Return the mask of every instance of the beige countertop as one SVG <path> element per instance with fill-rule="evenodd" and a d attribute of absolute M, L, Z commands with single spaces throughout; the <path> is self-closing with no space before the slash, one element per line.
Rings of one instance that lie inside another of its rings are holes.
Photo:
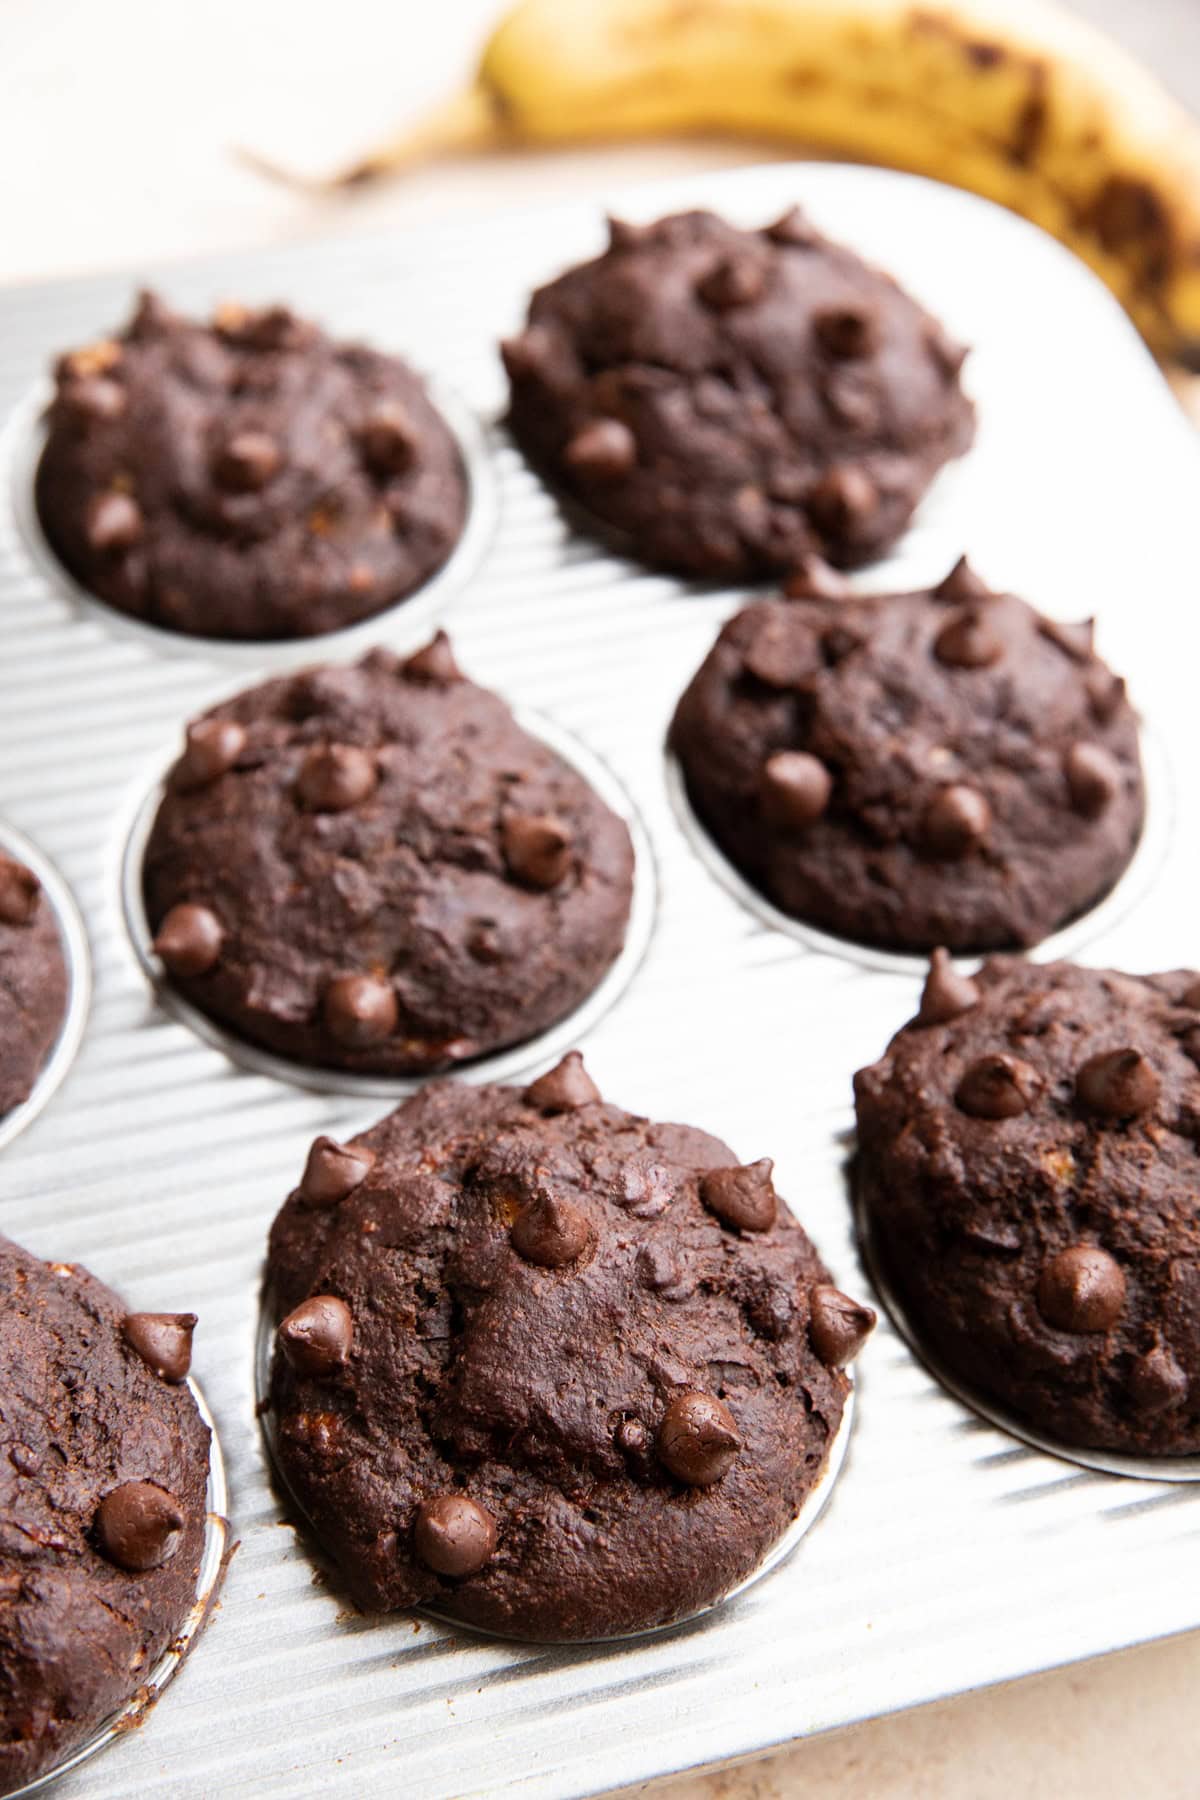
<path fill-rule="evenodd" d="M 342 0 L 333 8 L 306 0 L 212 0 L 203 8 L 154 4 L 152 0 L 3 0 L 0 20 L 0 280 L 21 280 L 126 265 L 138 270 L 170 257 L 329 232 L 353 232 L 609 190 L 623 181 L 766 157 L 742 147 L 701 143 L 497 159 L 433 167 L 335 206 L 270 184 L 230 154 L 241 143 L 316 169 L 352 155 L 406 111 L 418 108 L 465 73 L 497 0 L 445 0 L 433 10 L 400 1 Z M 1200 1634 L 868 1724 L 739 1769 L 654 1784 L 659 1800 L 769 1800 L 800 1793 L 808 1800 L 1195 1800 L 1200 1791 Z M 1122 30 L 1193 104 L 1200 104 L 1200 9 L 1193 0 L 1086 0 L 1081 9 Z"/>

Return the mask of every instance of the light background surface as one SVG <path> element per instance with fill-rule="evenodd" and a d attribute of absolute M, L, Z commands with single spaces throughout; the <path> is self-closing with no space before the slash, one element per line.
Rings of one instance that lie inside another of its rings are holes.
<path fill-rule="evenodd" d="M 335 207 L 266 183 L 229 153 L 243 143 L 315 170 L 352 155 L 406 112 L 418 110 L 467 72 L 496 0 L 443 0 L 436 8 L 407 1 L 340 0 L 333 7 L 308 0 L 210 0 L 204 8 L 144 0 L 0 0 L 0 279 L 20 281 L 330 232 L 347 233 L 609 190 L 622 180 L 762 158 L 738 146 L 694 144 L 458 163 L 426 170 Z M 815 1800 L 1051 1800 L 1125 1800 L 1125 1796 L 1191 1800 L 1200 1792 L 1200 1638 L 1190 1637 L 865 1726 L 738 1771 L 684 1779 L 655 1789 L 667 1800 L 766 1800 L 801 1792 Z M 1117 30 L 1194 106 L 1200 106 L 1200 11 L 1193 0 L 1089 0 L 1081 9 Z"/>

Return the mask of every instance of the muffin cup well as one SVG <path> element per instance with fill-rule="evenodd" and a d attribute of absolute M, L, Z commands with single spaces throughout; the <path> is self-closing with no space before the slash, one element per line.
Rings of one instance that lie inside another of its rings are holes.
<path fill-rule="evenodd" d="M 823 1468 L 793 1521 L 765 1554 L 756 1568 L 727 1592 L 694 1611 L 667 1622 L 607 1637 L 554 1640 L 554 1649 L 568 1649 L 589 1644 L 617 1644 L 655 1639 L 685 1628 L 728 1605 L 782 1567 L 824 1512 L 847 1458 L 854 1419 L 856 1387 L 852 1379 L 838 1428 L 830 1444 Z M 272 1410 L 269 1403 L 270 1379 L 276 1321 L 263 1292 L 255 1350 L 255 1389 L 258 1399 L 257 1409 L 270 1468 L 277 1490 L 285 1496 L 308 1532 L 309 1524 L 276 1457 Z M 536 1643 L 542 1640 L 488 1631 L 450 1616 L 431 1606 L 412 1608 L 414 1614 L 434 1620 L 468 1636 L 505 1642 Z M 394 1615 L 374 1615 L 380 1620 L 407 1616 L 402 1611 Z M 312 1540 L 320 1548 L 315 1532 Z"/>
<path fill-rule="evenodd" d="M 386 633 L 389 642 L 402 648 L 422 644 L 476 572 L 494 533 L 499 511 L 496 484 L 484 426 L 474 412 L 440 380 L 419 372 L 458 449 L 468 492 L 463 531 L 445 563 L 423 585 L 353 625 L 325 634 L 285 639 L 227 639 L 178 632 L 128 615 L 88 590 L 63 564 L 45 534 L 36 504 L 34 481 L 46 440 L 45 416 L 53 388 L 41 381 L 14 410 L 0 437 L 0 463 L 8 462 L 14 515 L 21 543 L 39 576 L 80 614 L 161 654 L 224 662 L 249 668 L 284 668 L 323 658 L 352 658 Z"/>
<path fill-rule="evenodd" d="M 10 1793 L 7 1800 L 20 1800 L 46 1789 L 49 1785 L 86 1762 L 130 1731 L 149 1721 L 151 1712 L 197 1640 L 217 1599 L 231 1550 L 228 1494 L 223 1457 L 214 1420 L 201 1388 L 190 1376 L 185 1382 L 197 1409 L 210 1434 L 210 1442 L 204 1542 L 195 1597 L 180 1628 L 130 1700 L 61 1761 Z"/>
<path fill-rule="evenodd" d="M 853 1160 L 848 1168 L 848 1181 L 861 1260 L 869 1281 L 899 1335 L 941 1387 L 984 1420 L 1042 1453 L 1099 1473 L 1148 1481 L 1189 1483 L 1200 1481 L 1200 1455 L 1186 1456 L 1141 1457 L 1116 1451 L 1075 1446 L 1042 1435 L 1031 1425 L 971 1389 L 953 1374 L 930 1346 L 896 1292 L 884 1268 L 869 1213 L 863 1203 Z"/>
<path fill-rule="evenodd" d="M 370 1075 L 292 1061 L 253 1044 L 200 1010 L 174 987 L 155 956 L 143 898 L 142 875 L 145 849 L 163 793 L 164 778 L 178 751 L 161 758 L 149 789 L 141 797 L 128 830 L 121 872 L 121 897 L 127 929 L 135 955 L 165 1009 L 206 1042 L 225 1052 L 236 1064 L 313 1092 L 342 1094 L 366 1099 L 402 1099 L 419 1090 L 428 1080 L 449 1075 L 472 1082 L 512 1081 L 535 1066 L 552 1062 L 579 1044 L 623 995 L 646 954 L 655 927 L 657 896 L 655 862 L 648 833 L 629 794 L 604 762 L 562 727 L 526 709 L 513 709 L 517 725 L 573 767 L 628 828 L 634 849 L 633 893 L 623 947 L 596 987 L 567 1016 L 536 1036 L 442 1070 L 410 1076 Z"/>
<path fill-rule="evenodd" d="M 67 972 L 67 1003 L 57 1038 L 26 1099 L 0 1117 L 0 1149 L 7 1145 L 39 1115 L 63 1080 L 82 1041 L 89 1007 L 91 988 L 90 957 L 86 931 L 73 895 L 59 872 L 30 840 L 6 822 L 0 821 L 0 849 L 29 868 L 37 877 L 53 911 Z"/>
<path fill-rule="evenodd" d="M 1024 952 L 1036 961 L 1072 959 L 1089 943 L 1110 931 L 1126 917 L 1152 888 L 1171 846 L 1176 812 L 1171 770 L 1160 742 L 1142 725 L 1140 739 L 1145 797 L 1144 825 L 1130 861 L 1118 879 L 1092 906 Z M 924 979 L 929 955 L 888 950 L 838 936 L 783 912 L 732 863 L 707 830 L 692 804 L 682 766 L 672 749 L 665 752 L 665 783 L 671 807 L 691 850 L 712 878 L 760 922 L 810 950 L 844 959 L 869 969 Z M 989 951 L 955 953 L 955 962 L 973 967 Z M 1021 954 L 1019 946 L 1007 946 L 1010 951 Z"/>

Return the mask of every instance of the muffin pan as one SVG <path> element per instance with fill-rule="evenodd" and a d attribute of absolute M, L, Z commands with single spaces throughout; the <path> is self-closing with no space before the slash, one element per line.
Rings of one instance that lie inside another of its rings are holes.
<path fill-rule="evenodd" d="M 339 332 L 403 351 L 454 389 L 486 420 L 504 405 L 496 340 L 517 328 L 532 286 L 603 244 L 603 207 L 638 218 L 705 204 L 752 224 L 799 200 L 823 228 L 890 270 L 974 350 L 965 375 L 981 416 L 977 447 L 942 475 L 894 556 L 856 578 L 864 592 L 936 581 L 965 548 L 990 579 L 1064 620 L 1097 613 L 1101 654 L 1125 674 L 1145 718 L 1151 821 L 1132 871 L 1067 941 L 1099 963 L 1145 970 L 1198 962 L 1191 852 L 1200 829 L 1200 794 L 1192 784 L 1197 613 L 1192 522 L 1200 456 L 1192 433 L 1125 317 L 1091 275 L 1048 238 L 978 199 L 883 170 L 776 166 L 672 183 L 505 219 L 0 293 L 0 602 L 5 648 L 0 715 L 0 813 L 31 834 L 71 885 L 91 938 L 96 996 L 67 1091 L 0 1156 L 0 1224 L 37 1252 L 80 1259 L 137 1303 L 177 1276 L 204 1322 L 197 1363 L 227 1455 L 236 1553 L 215 1615 L 164 1706 L 106 1757 L 58 1782 L 62 1797 L 196 1796 L 251 1788 L 256 1795 L 580 1795 L 759 1750 L 894 1709 L 1200 1625 L 1195 1564 L 1200 1488 L 1164 1468 L 1137 1482 L 1048 1456 L 967 1408 L 930 1375 L 885 1316 L 858 1364 L 856 1429 L 832 1507 L 801 1549 L 712 1613 L 646 1638 L 571 1648 L 504 1644 L 423 1619 L 350 1616 L 285 1523 L 254 1416 L 258 1283 L 266 1231 L 312 1136 L 347 1137 L 377 1117 L 380 1101 L 246 1067 L 157 1002 L 127 928 L 123 885 L 132 825 L 186 719 L 252 676 L 385 643 L 407 649 L 429 634 L 428 592 L 343 636 L 288 645 L 219 647 L 139 627 L 73 595 L 30 531 L 37 377 L 55 353 L 120 316 L 148 272 L 183 306 L 282 298 Z M 596 757 L 637 807 L 657 872 L 657 911 L 641 965 L 611 1007 L 573 1026 L 599 1087 L 656 1118 L 680 1118 L 720 1134 L 746 1160 L 766 1154 L 839 1285 L 866 1297 L 845 1176 L 853 1070 L 875 1058 L 919 998 L 919 967 L 777 929 L 714 881 L 667 793 L 662 746 L 678 695 L 744 592 L 690 589 L 572 533 L 555 501 L 493 426 L 472 487 L 480 517 L 498 494 L 496 534 L 448 620 L 465 667 L 503 696 L 602 787 Z"/>

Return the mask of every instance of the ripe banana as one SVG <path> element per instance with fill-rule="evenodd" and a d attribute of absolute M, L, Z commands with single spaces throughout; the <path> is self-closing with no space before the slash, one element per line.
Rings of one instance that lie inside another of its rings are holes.
<path fill-rule="evenodd" d="M 1089 262 L 1122 301 L 1156 352 L 1200 368 L 1200 128 L 1152 77 L 1110 40 L 1048 0 L 664 0 L 519 0 L 487 45 L 474 86 L 340 176 L 337 184 L 358 182 L 439 151 L 507 144 L 553 144 L 707 130 L 796 141 L 812 149 L 913 170 L 983 194 L 1041 224 Z"/>

